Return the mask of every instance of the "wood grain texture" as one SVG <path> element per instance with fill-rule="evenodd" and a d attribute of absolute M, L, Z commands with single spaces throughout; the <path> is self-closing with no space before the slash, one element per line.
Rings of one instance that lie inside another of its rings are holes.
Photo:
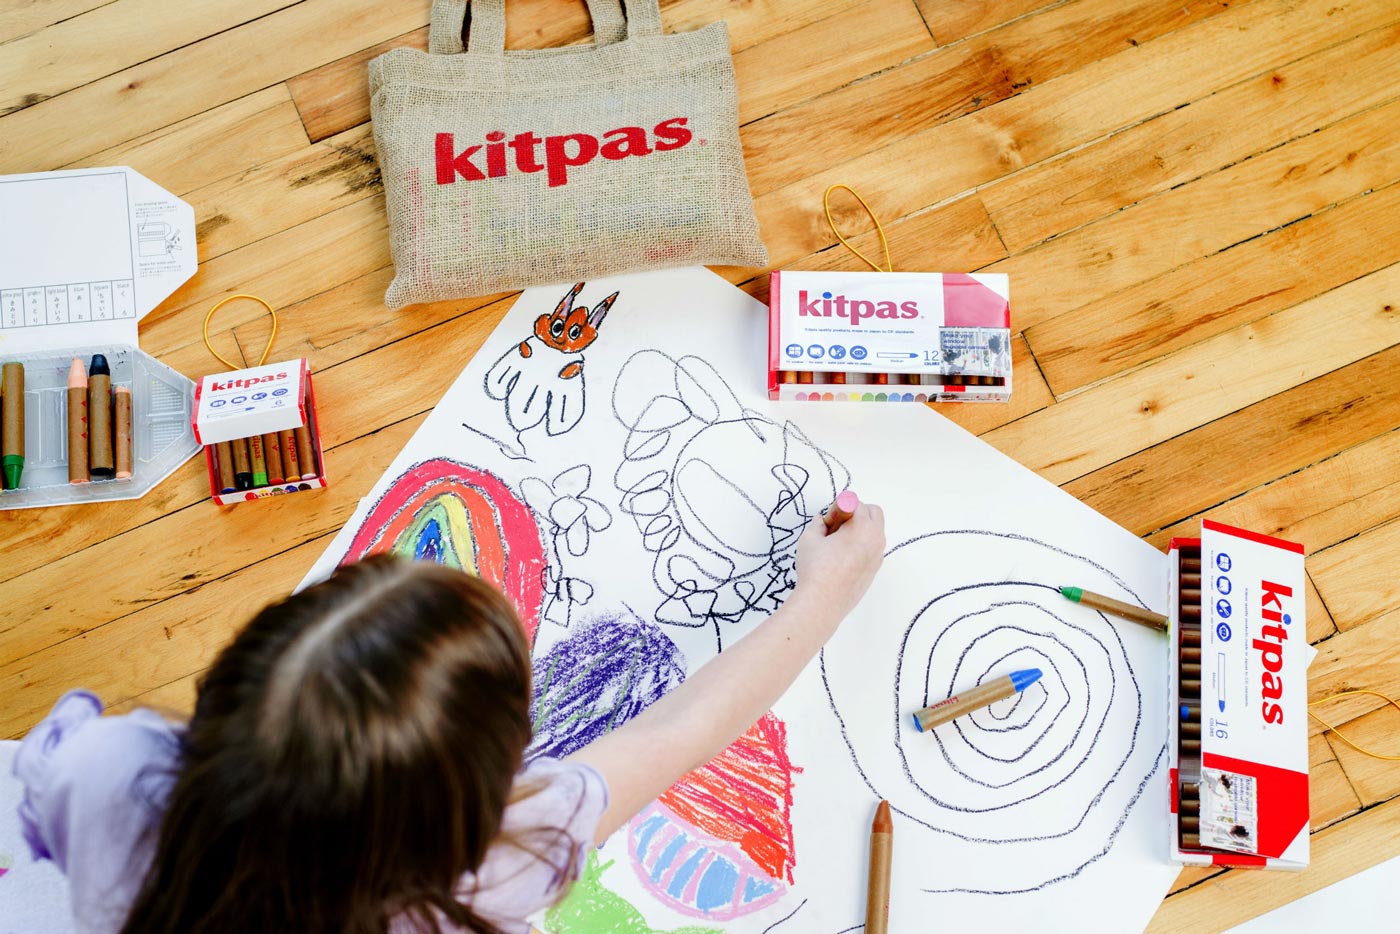
<path fill-rule="evenodd" d="M 667 0 L 662 19 L 672 33 L 727 19 L 734 55 L 750 184 L 774 268 L 863 269 L 830 232 L 819 203 L 832 182 L 855 185 L 883 220 L 895 269 L 1010 272 L 1015 392 L 1008 405 L 941 405 L 936 410 L 1155 545 L 1196 532 L 1205 516 L 1305 543 L 1307 638 L 1320 650 L 1308 677 L 1313 700 L 1351 687 L 1400 692 L 1400 136 L 1400 7 L 1387 0 Z M 0 6 L 0 172 L 128 163 L 196 208 L 200 271 L 140 324 L 142 347 L 192 378 L 221 369 L 200 340 L 200 322 L 214 300 L 245 290 L 268 298 L 281 313 L 276 358 L 307 356 L 317 375 L 331 489 L 227 510 L 209 506 L 203 463 L 194 459 L 142 500 L 0 514 L 0 737 L 22 736 L 66 688 L 85 683 L 120 711 L 143 705 L 188 713 L 199 676 L 254 608 L 292 588 L 511 305 L 513 295 L 476 296 L 388 312 L 381 301 L 393 273 L 369 116 L 365 64 L 392 46 L 425 46 L 429 0 L 387 4 L 358 0 L 27 0 Z M 1350 750 L 1335 733 L 1309 722 L 1314 866 L 1300 875 L 1193 869 L 1183 870 L 1150 930 L 1204 932 L 1245 919 L 1400 852 L 1400 771 Z M 584 0 L 511 0 L 506 43 L 516 49 L 589 42 Z M 1399 713 L 1366 695 L 1330 702 L 1318 712 L 1356 740 L 1393 753 Z M 256 360 L 269 330 L 262 307 L 242 301 L 220 310 L 211 337 L 223 353 Z M 853 199 L 835 196 L 835 220 L 861 250 L 876 256 L 879 240 Z M 722 267 L 716 273 L 765 300 L 767 269 Z M 384 373 L 412 370 L 371 399 L 361 387 Z"/>

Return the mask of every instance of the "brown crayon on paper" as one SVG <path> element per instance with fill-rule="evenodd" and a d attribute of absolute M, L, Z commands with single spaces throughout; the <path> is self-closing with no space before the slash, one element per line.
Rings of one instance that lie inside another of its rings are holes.
<path fill-rule="evenodd" d="M 115 390 L 115 462 L 117 479 L 128 479 L 132 476 L 133 464 L 133 398 L 129 388 L 119 385 Z"/>
<path fill-rule="evenodd" d="M 91 479 L 112 479 L 115 475 L 115 459 L 114 454 L 110 373 L 90 374 L 89 381 L 89 465 Z"/>
<path fill-rule="evenodd" d="M 281 485 L 284 481 L 283 462 L 280 439 L 276 433 L 269 433 L 262 436 L 264 455 L 267 467 L 268 481 L 270 485 Z"/>
<path fill-rule="evenodd" d="M 301 479 L 316 479 L 319 475 L 312 448 L 310 434 L 308 428 L 304 426 L 297 426 L 294 431 L 298 461 L 301 471 Z"/>
<path fill-rule="evenodd" d="M 70 366 L 67 388 L 67 443 L 69 478 L 70 484 L 85 484 L 89 482 L 88 449 L 88 380 L 87 371 L 79 357 L 74 357 Z"/>
<path fill-rule="evenodd" d="M 290 430 L 279 431 L 279 439 L 281 443 L 284 472 L 284 479 L 288 482 L 302 478 L 297 449 L 297 443 L 294 432 Z"/>
<path fill-rule="evenodd" d="M 893 839 L 893 828 L 890 807 L 887 801 L 881 800 L 872 823 L 870 840 L 869 874 L 868 879 L 865 934 L 887 934 Z"/>

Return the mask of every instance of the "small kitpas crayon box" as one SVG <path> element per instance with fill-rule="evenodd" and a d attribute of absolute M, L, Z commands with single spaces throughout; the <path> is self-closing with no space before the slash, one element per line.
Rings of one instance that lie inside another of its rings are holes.
<path fill-rule="evenodd" d="M 1169 694 L 1172 702 L 1169 731 L 1171 824 L 1169 854 L 1181 864 L 1298 870 L 1308 866 L 1310 825 L 1308 759 L 1307 667 L 1314 654 L 1306 635 L 1303 546 L 1204 519 L 1200 539 L 1172 539 L 1169 551 L 1172 657 Z"/>
<path fill-rule="evenodd" d="M 1001 274 L 818 272 L 787 270 L 770 273 L 768 393 L 772 400 L 821 401 L 989 402 L 1009 400 L 1012 386 L 1008 276 Z"/>
<path fill-rule="evenodd" d="M 221 506 L 327 487 L 309 362 L 301 359 L 207 376 L 200 381 L 196 390 L 193 423 L 196 440 L 205 447 L 212 499 Z"/>

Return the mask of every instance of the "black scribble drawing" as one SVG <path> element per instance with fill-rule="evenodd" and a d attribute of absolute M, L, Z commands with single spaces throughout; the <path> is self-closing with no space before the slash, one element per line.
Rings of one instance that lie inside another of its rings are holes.
<path fill-rule="evenodd" d="M 742 622 L 750 613 L 770 613 L 779 606 L 794 583 L 794 548 L 805 525 L 849 485 L 849 472 L 834 456 L 816 446 L 791 422 L 779 423 L 743 407 L 729 385 L 707 361 L 693 356 L 675 358 L 654 349 L 633 353 L 620 370 L 613 389 L 613 413 L 628 431 L 615 479 L 622 512 L 634 520 L 645 549 L 653 555 L 653 578 L 664 596 L 655 613 L 658 622 L 689 627 L 713 627 L 718 649 L 723 647 L 722 625 Z"/>
<path fill-rule="evenodd" d="M 612 525 L 612 514 L 602 502 L 588 494 L 592 478 L 591 466 L 579 464 L 561 472 L 549 481 L 536 477 L 525 478 L 520 485 L 521 494 L 537 519 L 548 540 L 547 562 L 542 574 L 545 598 L 542 617 L 567 628 L 571 621 L 574 609 L 587 605 L 594 592 L 592 585 L 580 578 L 570 576 L 565 572 L 566 555 L 579 559 L 587 553 L 594 533 L 602 532 Z"/>
<path fill-rule="evenodd" d="M 1131 813 L 1157 775 L 1167 748 L 1150 749 L 1140 738 L 1145 714 L 1142 687 L 1117 628 L 1105 619 L 1102 625 L 1081 625 L 1069 619 L 1056 585 L 1032 580 L 998 579 L 931 584 L 931 594 L 882 637 L 868 632 L 862 638 L 890 648 L 888 668 L 851 670 L 834 644 L 822 652 L 820 668 L 830 707 L 861 780 L 906 820 L 929 833 L 930 856 L 955 867 L 1023 847 L 1016 869 L 1001 873 L 951 872 L 924 892 L 1008 895 L 1037 891 L 1074 877 L 1111 851 Z M 1007 566 L 1034 561 L 1039 550 L 1078 565 L 1078 579 L 1094 575 L 1141 606 L 1143 601 L 1117 576 L 1092 560 L 1022 535 L 967 529 L 931 533 L 900 543 L 887 552 L 886 569 L 936 567 L 950 554 L 1006 555 Z M 922 734 L 908 724 L 875 737 L 855 692 L 868 690 L 869 682 L 894 683 L 882 714 L 903 722 L 910 710 L 942 700 L 961 688 L 1028 666 L 1043 668 L 1045 677 L 1023 693 Z"/>
<path fill-rule="evenodd" d="M 586 285 L 580 281 L 562 298 L 552 313 L 538 316 L 532 334 L 502 354 L 485 375 L 483 387 L 487 397 L 504 403 L 505 417 L 515 436 L 513 446 L 469 425 L 465 426 L 498 444 L 507 455 L 518 458 L 526 454 L 523 434 L 543 424 L 547 436 L 563 435 L 575 427 L 585 412 L 586 400 L 583 351 L 595 341 L 606 314 L 620 296 L 616 291 L 599 302 L 591 311 L 585 306 L 574 308 L 574 303 Z"/>

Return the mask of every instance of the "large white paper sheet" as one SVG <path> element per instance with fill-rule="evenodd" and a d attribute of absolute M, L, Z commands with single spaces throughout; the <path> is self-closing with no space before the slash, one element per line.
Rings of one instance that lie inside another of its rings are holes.
<path fill-rule="evenodd" d="M 1143 929 L 1179 870 L 1165 861 L 1167 648 L 1162 634 L 1068 603 L 1054 588 L 1074 584 L 1160 610 L 1166 605 L 1165 558 L 1151 547 L 921 405 L 872 402 L 771 403 L 764 390 L 767 315 L 765 307 L 702 268 L 644 274 L 526 291 L 363 503 L 307 580 L 368 551 L 389 550 L 466 567 L 498 583 L 516 602 L 535 638 L 536 752 L 562 755 L 625 720 L 764 619 L 793 584 L 793 543 L 804 524 L 846 486 L 886 508 L 889 555 L 868 596 L 773 710 L 711 766 L 685 778 L 594 855 L 570 898 L 540 921 L 557 934 L 664 931 L 843 932 L 863 923 L 867 841 L 876 801 L 890 799 L 896 822 L 891 931 L 1017 929 L 1120 932 Z M 911 711 L 982 680 L 1030 666 L 1046 674 L 1024 694 L 925 734 L 915 732 Z"/>

